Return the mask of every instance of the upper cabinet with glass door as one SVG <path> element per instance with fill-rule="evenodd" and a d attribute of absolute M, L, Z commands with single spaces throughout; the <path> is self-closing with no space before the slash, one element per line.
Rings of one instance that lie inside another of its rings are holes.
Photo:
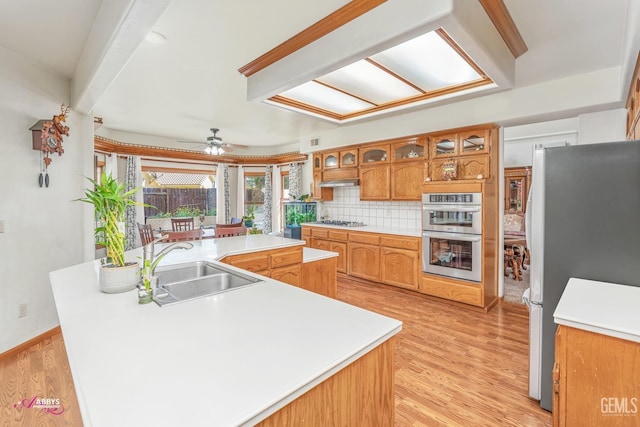
<path fill-rule="evenodd" d="M 371 164 L 387 163 L 389 162 L 390 144 L 382 144 L 380 145 L 375 145 L 367 146 L 360 148 L 360 166 L 373 165 Z"/>
<path fill-rule="evenodd" d="M 337 152 L 329 152 L 323 154 L 323 169 L 328 170 L 326 169 L 331 169 L 338 168 L 339 166 L 339 153 Z"/>
<path fill-rule="evenodd" d="M 352 149 L 350 150 L 340 151 L 340 168 L 357 167 L 358 165 L 358 149 Z"/>
<path fill-rule="evenodd" d="M 445 134 L 436 134 L 431 136 L 430 141 L 430 154 L 432 159 L 437 158 L 464 155 L 476 155 L 489 153 L 490 137 L 490 129 L 485 128 L 470 129 L 464 130 L 457 133 Z"/>
<path fill-rule="evenodd" d="M 427 158 L 426 141 L 425 137 L 417 137 L 408 139 L 391 144 L 392 162 L 402 162 L 409 161 L 424 160 Z"/>
<path fill-rule="evenodd" d="M 458 154 L 463 155 L 471 155 L 486 154 L 489 152 L 490 140 L 490 130 L 485 128 L 483 129 L 477 129 L 461 132 L 458 135 L 458 147 L 459 151 Z"/>
<path fill-rule="evenodd" d="M 316 171 L 321 171 L 323 166 L 322 159 L 322 153 L 313 153 L 313 170 Z"/>

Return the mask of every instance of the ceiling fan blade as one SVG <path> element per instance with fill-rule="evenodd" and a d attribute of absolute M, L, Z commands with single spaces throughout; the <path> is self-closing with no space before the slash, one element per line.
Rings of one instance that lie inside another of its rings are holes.
<path fill-rule="evenodd" d="M 177 140 L 178 143 L 196 144 L 208 144 L 208 142 L 206 141 L 201 141 L 183 140 Z"/>
<path fill-rule="evenodd" d="M 223 144 L 224 147 L 231 147 L 241 149 L 247 149 L 250 147 L 246 145 L 227 143 Z"/>

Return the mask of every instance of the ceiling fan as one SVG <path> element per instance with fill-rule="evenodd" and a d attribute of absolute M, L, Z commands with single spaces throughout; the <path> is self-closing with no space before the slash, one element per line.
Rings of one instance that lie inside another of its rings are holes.
<path fill-rule="evenodd" d="M 247 148 L 247 146 L 235 144 L 231 144 L 223 142 L 221 137 L 217 136 L 219 129 L 217 128 L 210 128 L 210 130 L 213 134 L 212 136 L 208 136 L 205 141 L 200 142 L 190 141 L 177 141 L 182 143 L 201 144 L 205 144 L 204 152 L 208 154 L 215 155 L 221 155 L 227 152 L 234 152 L 233 148 L 238 148 L 242 149 Z"/>

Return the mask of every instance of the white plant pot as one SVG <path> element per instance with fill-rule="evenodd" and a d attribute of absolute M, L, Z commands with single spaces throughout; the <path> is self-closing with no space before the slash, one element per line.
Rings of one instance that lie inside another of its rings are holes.
<path fill-rule="evenodd" d="M 136 262 L 129 262 L 123 267 L 116 267 L 111 264 L 101 265 L 99 278 L 100 288 L 101 291 L 107 293 L 116 293 L 125 292 L 134 289 L 141 280 L 140 265 Z"/>

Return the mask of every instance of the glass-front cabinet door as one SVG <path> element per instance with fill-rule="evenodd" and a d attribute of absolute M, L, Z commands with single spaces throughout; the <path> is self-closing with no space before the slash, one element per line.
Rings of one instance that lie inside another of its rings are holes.
<path fill-rule="evenodd" d="M 372 146 L 360 149 L 360 165 L 364 166 L 368 164 L 376 163 L 389 162 L 389 155 L 390 147 L 388 144 L 382 145 Z"/>
<path fill-rule="evenodd" d="M 417 138 L 413 138 L 408 140 L 395 143 L 391 145 L 392 159 L 393 162 L 423 160 L 425 159 L 425 144 L 423 140 Z"/>
<path fill-rule="evenodd" d="M 358 152 L 357 148 L 352 150 L 342 151 L 340 153 L 340 168 L 347 167 L 358 167 Z"/>
<path fill-rule="evenodd" d="M 337 152 L 333 152 L 331 153 L 325 153 L 323 156 L 323 168 L 326 169 L 330 169 L 337 168 L 339 167 L 338 158 L 338 154 Z"/>
<path fill-rule="evenodd" d="M 313 156 L 313 170 L 316 171 L 322 170 L 322 154 L 318 153 L 314 153 Z"/>
<path fill-rule="evenodd" d="M 489 132 L 484 129 L 480 129 L 474 130 L 459 133 L 458 145 L 459 143 L 459 154 L 466 155 L 483 154 L 488 153 L 489 145 Z"/>
<path fill-rule="evenodd" d="M 457 142 L 458 134 L 450 134 L 448 135 L 442 135 L 436 136 L 431 138 L 430 143 L 431 158 L 445 157 L 449 157 L 457 154 Z"/>

